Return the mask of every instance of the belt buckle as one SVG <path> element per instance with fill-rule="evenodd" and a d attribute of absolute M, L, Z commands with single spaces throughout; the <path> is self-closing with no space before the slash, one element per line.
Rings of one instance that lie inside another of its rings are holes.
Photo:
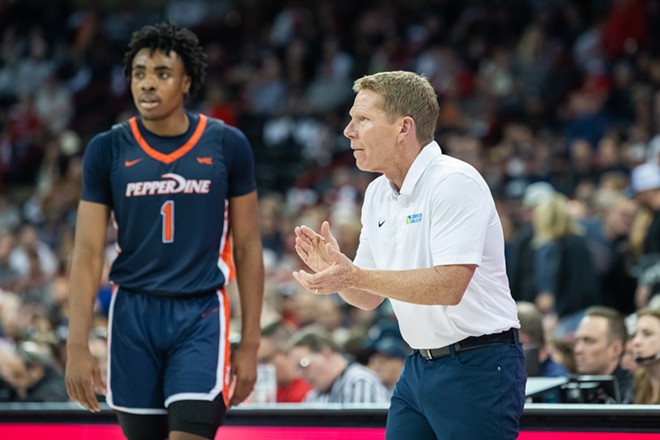
<path fill-rule="evenodd" d="M 419 349 L 419 351 L 422 356 L 423 357 L 428 360 L 433 360 L 433 357 L 430 349 Z"/>

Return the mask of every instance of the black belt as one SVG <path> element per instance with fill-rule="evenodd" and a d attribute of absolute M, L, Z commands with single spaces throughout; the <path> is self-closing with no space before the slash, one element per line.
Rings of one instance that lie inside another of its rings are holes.
<path fill-rule="evenodd" d="M 451 352 L 449 348 L 453 347 L 455 352 L 459 352 L 464 350 L 477 348 L 483 346 L 501 343 L 515 343 L 518 339 L 518 329 L 510 329 L 501 333 L 484 335 L 476 337 L 469 337 L 458 342 L 443 347 L 431 349 L 420 349 L 416 350 L 427 360 L 432 360 L 448 356 Z"/>

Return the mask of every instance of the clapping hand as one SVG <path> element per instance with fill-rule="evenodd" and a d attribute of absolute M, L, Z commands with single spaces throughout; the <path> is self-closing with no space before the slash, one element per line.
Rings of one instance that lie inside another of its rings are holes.
<path fill-rule="evenodd" d="M 295 227 L 296 236 L 295 249 L 302 260 L 316 274 L 311 274 L 303 270 L 293 272 L 293 277 L 312 293 L 319 294 L 333 293 L 350 286 L 351 277 L 354 273 L 355 267 L 349 258 L 340 252 L 338 242 L 331 233 L 329 223 L 325 220 L 321 226 L 321 234 L 317 233 L 307 226 Z"/>
<path fill-rule="evenodd" d="M 307 226 L 300 226 L 295 228 L 296 239 L 295 242 L 295 249 L 297 253 L 306 265 L 315 272 L 320 272 L 328 268 L 333 263 L 329 253 L 333 249 L 339 253 L 339 247 L 337 242 L 330 232 L 330 227 L 328 222 L 324 221 L 321 226 L 322 236 Z"/>

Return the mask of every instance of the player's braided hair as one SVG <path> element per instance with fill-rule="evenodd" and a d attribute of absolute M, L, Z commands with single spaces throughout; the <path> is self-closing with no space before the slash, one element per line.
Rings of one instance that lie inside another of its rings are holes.
<path fill-rule="evenodd" d="M 179 28 L 175 25 L 170 23 L 160 23 L 155 25 L 148 25 L 133 33 L 126 53 L 123 60 L 125 76 L 130 80 L 132 72 L 132 63 L 135 56 L 140 49 L 148 48 L 152 51 L 160 50 L 166 53 L 173 51 L 177 53 L 183 62 L 186 73 L 191 77 L 190 95 L 194 96 L 200 91 L 206 72 L 206 55 L 199 43 L 197 36 L 186 28 Z"/>

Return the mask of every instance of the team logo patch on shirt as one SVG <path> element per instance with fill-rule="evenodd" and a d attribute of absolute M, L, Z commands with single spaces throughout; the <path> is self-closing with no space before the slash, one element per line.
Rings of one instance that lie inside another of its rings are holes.
<path fill-rule="evenodd" d="M 187 179 L 175 173 L 168 173 L 162 175 L 163 180 L 148 181 L 132 182 L 127 184 L 125 194 L 126 197 L 138 196 L 155 195 L 184 193 L 185 194 L 206 194 L 210 192 L 211 180 L 201 180 Z"/>
<path fill-rule="evenodd" d="M 422 213 L 415 213 L 417 214 L 412 214 L 407 216 L 406 219 L 406 224 L 411 224 L 418 223 L 422 221 Z"/>

